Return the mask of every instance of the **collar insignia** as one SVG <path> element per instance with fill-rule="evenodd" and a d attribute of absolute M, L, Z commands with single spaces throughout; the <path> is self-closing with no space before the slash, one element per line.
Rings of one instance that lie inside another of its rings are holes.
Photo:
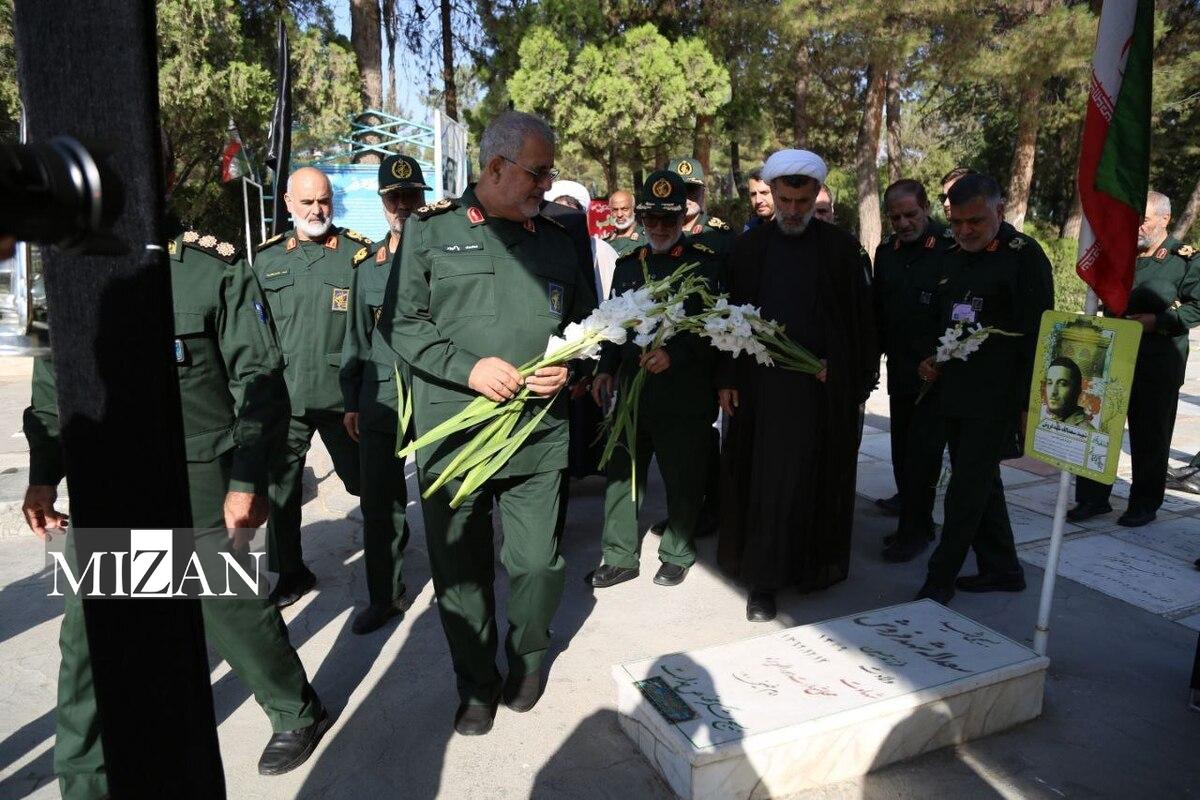
<path fill-rule="evenodd" d="M 337 235 L 333 235 L 328 238 L 324 244 L 324 247 L 331 250 L 337 250 L 339 237 Z"/>
<path fill-rule="evenodd" d="M 472 225 L 476 225 L 485 221 L 485 216 L 481 209 L 474 206 L 472 206 L 467 209 L 467 218 Z"/>
<path fill-rule="evenodd" d="M 681 244 L 677 244 L 671 249 L 669 254 L 673 257 L 680 257 L 683 253 L 683 247 Z"/>
<path fill-rule="evenodd" d="M 1168 250 L 1164 247 L 1160 247 L 1153 257 L 1157 260 L 1160 261 L 1164 261 L 1168 254 Z"/>
<path fill-rule="evenodd" d="M 999 239 L 993 239 L 986 248 L 986 252 L 996 252 L 999 247 Z"/>
<path fill-rule="evenodd" d="M 936 242 L 936 237 L 932 235 L 926 238 L 925 247 L 927 249 L 934 249 Z"/>
<path fill-rule="evenodd" d="M 524 229 L 531 233 L 536 233 L 536 228 L 534 223 L 532 219 L 527 219 L 523 225 Z"/>
<path fill-rule="evenodd" d="M 384 245 L 377 251 L 376 258 L 376 263 L 381 265 L 387 263 L 388 249 L 386 245 Z"/>
<path fill-rule="evenodd" d="M 298 242 L 296 237 L 290 237 L 288 240 L 285 248 L 286 252 L 291 252 L 298 247 Z"/>

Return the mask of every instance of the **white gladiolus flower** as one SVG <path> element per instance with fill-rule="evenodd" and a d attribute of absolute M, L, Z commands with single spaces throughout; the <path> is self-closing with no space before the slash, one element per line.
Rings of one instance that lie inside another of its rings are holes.
<path fill-rule="evenodd" d="M 644 334 L 639 332 L 634 338 L 634 343 L 639 347 L 645 348 L 655 341 L 655 336 L 651 333 Z"/>

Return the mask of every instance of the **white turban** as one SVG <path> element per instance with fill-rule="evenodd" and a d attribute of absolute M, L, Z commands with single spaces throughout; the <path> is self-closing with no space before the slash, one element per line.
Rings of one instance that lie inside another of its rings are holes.
<path fill-rule="evenodd" d="M 762 177 L 764 181 L 769 183 L 777 178 L 787 176 L 806 176 L 816 179 L 819 183 L 824 183 L 828 173 L 828 168 L 821 157 L 810 151 L 798 149 L 786 149 L 775 152 L 767 159 L 762 170 Z"/>
<path fill-rule="evenodd" d="M 580 205 L 584 213 L 588 212 L 591 200 L 590 195 L 586 188 L 578 182 L 567 180 L 558 180 L 553 182 L 549 190 L 546 194 L 546 198 L 553 201 L 562 196 L 568 196 L 576 200 Z"/>

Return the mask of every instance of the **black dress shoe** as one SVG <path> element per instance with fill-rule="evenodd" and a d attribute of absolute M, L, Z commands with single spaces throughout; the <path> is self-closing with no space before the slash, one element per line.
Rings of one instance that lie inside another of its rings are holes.
<path fill-rule="evenodd" d="M 619 567 L 603 564 L 587 576 L 587 582 L 595 588 L 607 588 L 636 578 L 640 573 L 639 569 Z"/>
<path fill-rule="evenodd" d="M 455 729 L 458 734 L 466 736 L 478 736 L 487 734 L 492 728 L 496 711 L 495 703 L 487 705 L 464 704 L 459 706 L 455 718 Z"/>
<path fill-rule="evenodd" d="M 882 556 L 885 561 L 891 563 L 903 563 L 913 560 L 928 547 L 929 540 L 924 538 L 918 539 L 894 537 L 883 551 Z"/>
<path fill-rule="evenodd" d="M 898 529 L 897 531 L 887 535 L 882 540 L 885 547 L 890 547 L 896 542 L 900 540 L 900 533 Z M 933 542 L 936 537 L 935 531 L 936 526 L 926 531 L 924 537 L 924 541 L 929 542 Z"/>
<path fill-rule="evenodd" d="M 648 533 L 650 533 L 658 536 L 662 536 L 669 524 L 669 520 L 665 519 L 650 525 L 652 526 L 648 529 Z"/>
<path fill-rule="evenodd" d="M 281 574 L 277 583 L 268 596 L 268 600 L 281 610 L 295 603 L 315 587 L 317 580 L 315 575 L 306 567 L 299 571 Z"/>
<path fill-rule="evenodd" d="M 1181 481 L 1194 476 L 1200 475 L 1200 467 L 1196 467 L 1189 465 L 1185 465 L 1177 468 L 1168 468 L 1166 472 L 1168 479 L 1174 481 Z"/>
<path fill-rule="evenodd" d="M 927 580 L 913 600 L 931 599 L 943 605 L 947 605 L 954 596 L 955 592 L 954 587 L 935 584 Z"/>
<path fill-rule="evenodd" d="M 1074 507 L 1068 510 L 1066 517 L 1069 521 L 1076 522 L 1080 522 L 1104 514 L 1109 513 L 1113 510 L 1111 506 L 1108 502 L 1099 503 L 1087 502 L 1080 502 Z"/>
<path fill-rule="evenodd" d="M 893 516 L 898 516 L 901 512 L 902 508 L 900 495 L 898 493 L 889 498 L 880 498 L 875 500 L 875 505 L 886 514 Z"/>
<path fill-rule="evenodd" d="M 977 593 L 1000 591 L 1011 592 L 1023 591 L 1027 586 L 1022 571 L 1018 570 L 1010 573 L 984 573 L 976 575 L 960 577 L 955 582 L 955 588 L 962 591 Z"/>
<path fill-rule="evenodd" d="M 672 564 L 663 562 L 652 580 L 655 584 L 663 586 L 676 586 L 683 582 L 689 569 L 689 567 Z"/>
<path fill-rule="evenodd" d="M 1141 527 L 1155 520 L 1156 518 L 1156 511 L 1145 511 L 1131 508 L 1119 517 L 1117 521 L 1119 525 L 1126 527 Z"/>
<path fill-rule="evenodd" d="M 750 591 L 748 598 L 746 613 L 747 620 L 754 622 L 764 622 L 774 620 L 777 612 L 774 592 L 764 591 Z"/>
<path fill-rule="evenodd" d="M 540 671 L 526 676 L 519 676 L 510 674 L 505 683 L 502 694 L 504 705 L 515 712 L 522 713 L 529 711 L 536 705 L 542 694 L 542 685 Z"/>
<path fill-rule="evenodd" d="M 309 726 L 296 730 L 274 733 L 269 740 L 261 755 L 258 765 L 259 774 L 268 776 L 284 774 L 302 765 L 311 756 L 324 734 L 331 726 L 332 722 L 327 712 L 323 709 L 316 722 Z"/>
<path fill-rule="evenodd" d="M 352 633 L 360 635 L 370 633 L 380 628 L 394 617 L 401 617 L 409 605 L 407 599 L 403 596 L 387 605 L 369 605 L 355 616 L 352 625 Z"/>
<path fill-rule="evenodd" d="M 1177 479 L 1168 480 L 1165 488 L 1194 494 L 1200 494 L 1200 472 L 1196 472 L 1190 475 Z"/>

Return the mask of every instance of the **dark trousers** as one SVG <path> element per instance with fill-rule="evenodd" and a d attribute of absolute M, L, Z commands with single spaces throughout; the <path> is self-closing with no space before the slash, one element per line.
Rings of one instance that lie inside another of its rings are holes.
<path fill-rule="evenodd" d="M 945 426 L 938 407 L 939 401 L 935 389 L 919 402 L 915 402 L 915 395 L 909 397 L 915 404 L 907 412 L 907 434 L 902 440 L 902 470 L 898 485 L 902 499 L 902 507 L 897 534 L 902 539 L 922 541 L 932 538 L 934 531 L 933 511 L 936 500 L 937 486 L 941 474 L 946 440 Z M 893 469 L 896 470 L 896 418 L 897 406 L 893 403 Z"/>
<path fill-rule="evenodd" d="M 201 599 L 205 635 L 212 646 L 249 687 L 277 733 L 309 726 L 317 720 L 321 707 L 291 641 L 278 608 L 264 599 L 217 598 Z M 107 797 L 107 785 L 81 598 L 67 592 L 59 642 L 61 654 L 59 677 L 54 766 L 63 798 L 77 800 Z M 196 534 L 196 550 L 202 553 L 213 553 L 227 542 L 222 509 L 229 476 L 227 461 L 188 463 L 188 479 L 195 527 L 208 529 Z"/>
<path fill-rule="evenodd" d="M 271 514 L 268 522 L 269 544 L 269 569 L 282 574 L 304 570 L 300 531 L 302 519 L 302 479 L 306 458 L 314 434 L 318 433 L 330 454 L 336 472 L 350 494 L 358 496 L 360 492 L 360 460 L 358 444 L 350 437 L 343 424 L 343 413 L 339 411 L 310 411 L 302 415 L 290 417 L 285 445 L 276 452 L 272 463 L 270 492 Z"/>
<path fill-rule="evenodd" d="M 1132 476 L 1128 509 L 1137 512 L 1154 512 L 1161 506 L 1165 495 L 1166 473 L 1169 463 L 1169 455 L 1176 415 L 1179 387 L 1172 376 L 1163 375 L 1139 362 L 1132 385 L 1128 413 L 1128 422 Z M 1083 478 L 1077 478 L 1075 496 L 1077 502 L 1107 503 L 1113 486 Z"/>
<path fill-rule="evenodd" d="M 565 564 L 560 554 L 557 519 L 563 473 L 558 470 L 530 475 L 492 479 L 466 498 L 456 510 L 448 505 L 463 483 L 453 480 L 422 502 L 430 564 L 440 618 L 447 638 L 461 699 L 464 703 L 485 705 L 493 702 L 500 691 L 500 678 L 496 666 L 497 631 L 494 596 L 495 562 L 492 505 L 498 505 L 505 535 L 499 554 L 509 578 L 508 631 L 505 647 L 510 675 L 525 676 L 539 669 L 549 644 L 549 626 L 563 593 Z M 423 491 L 439 477 L 424 473 L 420 477 Z"/>
<path fill-rule="evenodd" d="M 403 554 L 409 535 L 405 514 L 407 501 L 407 491 L 404 472 L 404 462 L 395 456 L 398 445 L 394 424 L 390 431 L 360 428 L 359 456 L 361 476 L 361 506 L 363 517 L 363 543 L 369 601 L 372 605 L 387 605 L 405 595 L 405 586 L 402 579 Z"/>
<path fill-rule="evenodd" d="M 1006 445 L 1013 435 L 1009 425 L 995 420 L 943 417 L 952 466 L 952 471 L 945 504 L 945 520 L 940 541 L 929 562 L 928 580 L 938 586 L 951 586 L 958 574 L 969 550 L 974 550 L 981 574 L 1020 572 L 1000 474 L 1000 462 Z"/>
<path fill-rule="evenodd" d="M 896 487 L 902 503 L 905 501 L 905 476 L 909 443 L 909 434 L 916 407 L 916 394 L 897 394 L 889 396 L 890 428 L 889 432 L 893 473 Z"/>

